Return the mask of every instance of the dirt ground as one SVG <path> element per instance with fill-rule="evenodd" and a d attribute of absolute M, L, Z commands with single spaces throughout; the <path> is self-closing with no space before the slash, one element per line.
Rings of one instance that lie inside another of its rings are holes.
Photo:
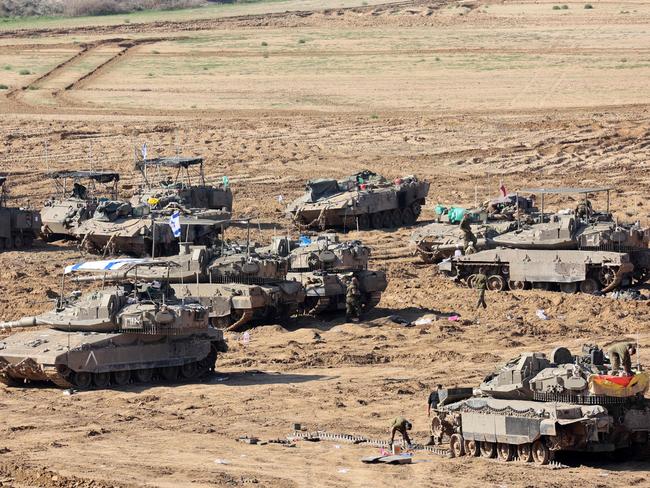
<path fill-rule="evenodd" d="M 307 179 L 330 175 L 341 177 L 366 167 L 390 177 L 413 173 L 432 182 L 420 226 L 431 220 L 435 203 L 474 203 L 496 194 L 502 181 L 508 189 L 550 186 L 613 186 L 612 209 L 621 220 L 650 223 L 649 173 L 650 2 L 630 1 L 555 4 L 551 2 L 440 2 L 415 0 L 384 5 L 324 2 L 322 9 L 309 2 L 296 13 L 261 8 L 213 18 L 186 18 L 104 25 L 67 25 L 0 32 L 0 111 L 0 174 L 9 174 L 13 200 L 38 207 L 53 192 L 46 171 L 65 168 L 119 169 L 123 175 L 121 189 L 126 197 L 139 179 L 133 168 L 133 151 L 146 142 L 151 156 L 180 153 L 205 156 L 208 180 L 229 176 L 235 195 L 235 214 L 260 220 L 252 236 L 262 242 L 279 233 L 293 233 L 277 199 L 298 197 Z M 227 335 L 231 350 L 219 359 L 217 375 L 202 383 L 85 392 L 67 396 L 54 387 L 0 388 L 0 486 L 85 487 L 160 486 L 392 486 L 396 485 L 486 487 L 648 486 L 648 459 L 615 462 L 602 456 L 565 459 L 570 468 L 553 470 L 474 459 L 455 460 L 419 453 L 410 467 L 363 466 L 359 459 L 378 449 L 332 442 L 300 443 L 295 447 L 242 445 L 233 439 L 245 434 L 271 439 L 286 436 L 296 421 L 308 428 L 385 438 L 391 417 L 403 414 L 414 422 L 414 439 L 424 442 L 428 432 L 425 401 L 434 384 L 475 386 L 493 368 L 521 351 L 549 351 L 560 343 L 577 351 L 583 343 L 604 343 L 624 335 L 640 337 L 642 362 L 650 363 L 649 303 L 537 291 L 487 294 L 489 309 L 478 317 L 473 309 L 474 292 L 455 286 L 412 257 L 407 245 L 412 229 L 347 234 L 373 246 L 372 267 L 386 271 L 391 282 L 377 309 L 359 325 L 330 317 L 254 328 L 246 346 L 235 333 Z M 9 320 L 48 309 L 44 291 L 57 286 L 62 266 L 85 258 L 72 243 L 38 244 L 33 251 L 0 253 L 0 319 Z M 408 319 L 456 311 L 464 321 L 436 320 L 430 325 L 404 329 L 386 318 L 394 313 Z M 559 207 L 576 206 L 567 200 L 550 203 Z M 535 313 L 541 308 L 550 318 L 542 322 Z"/>

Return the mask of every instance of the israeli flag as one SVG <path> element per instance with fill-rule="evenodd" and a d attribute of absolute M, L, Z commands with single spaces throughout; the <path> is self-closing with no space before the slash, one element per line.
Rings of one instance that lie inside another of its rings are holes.
<path fill-rule="evenodd" d="M 171 216 L 169 221 L 169 225 L 172 230 L 174 237 L 179 238 L 180 238 L 181 234 L 180 213 L 179 211 L 175 211 Z"/>
<path fill-rule="evenodd" d="M 301 235 L 299 239 L 299 246 L 302 247 L 307 246 L 312 243 L 311 239 L 307 236 L 303 235 Z"/>
<path fill-rule="evenodd" d="M 143 160 L 146 160 L 147 158 L 147 146 L 146 142 L 145 142 L 142 147 L 141 152 Z"/>

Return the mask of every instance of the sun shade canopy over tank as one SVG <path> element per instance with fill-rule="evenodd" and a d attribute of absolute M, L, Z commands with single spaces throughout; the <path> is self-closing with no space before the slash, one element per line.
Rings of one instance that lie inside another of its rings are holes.
<path fill-rule="evenodd" d="M 119 181 L 120 177 L 119 173 L 107 171 L 77 171 L 64 170 L 60 171 L 50 172 L 48 176 L 54 179 L 72 178 L 75 179 L 86 179 L 93 180 L 100 183 L 108 183 L 116 181 Z"/>
<path fill-rule="evenodd" d="M 202 165 L 204 159 L 200 157 L 159 157 L 161 158 L 148 159 L 136 162 L 137 169 L 141 169 L 147 166 L 160 166 L 178 168 L 187 168 L 196 165 Z"/>

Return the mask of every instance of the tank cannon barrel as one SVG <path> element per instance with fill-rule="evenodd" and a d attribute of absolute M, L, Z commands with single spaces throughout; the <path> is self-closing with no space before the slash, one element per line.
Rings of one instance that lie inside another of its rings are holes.
<path fill-rule="evenodd" d="M 9 331 L 15 328 L 29 328 L 38 326 L 43 325 L 47 325 L 36 316 L 30 316 L 14 321 L 10 321 L 0 322 L 0 331 Z"/>

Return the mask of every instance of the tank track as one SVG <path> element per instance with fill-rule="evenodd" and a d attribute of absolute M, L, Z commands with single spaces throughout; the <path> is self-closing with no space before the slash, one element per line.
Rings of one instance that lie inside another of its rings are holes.
<path fill-rule="evenodd" d="M 329 308 L 331 301 L 329 297 L 319 297 L 317 301 L 316 305 L 306 312 L 307 315 L 316 315 L 320 314 L 324 312 Z"/>
<path fill-rule="evenodd" d="M 362 444 L 375 447 L 389 447 L 391 442 L 383 440 L 367 438 L 359 435 L 354 435 L 330 433 L 325 431 L 305 432 L 295 431 L 287 436 L 287 440 L 291 441 L 307 439 L 314 439 L 354 444 Z M 448 448 L 437 445 L 433 446 L 417 444 L 411 444 L 410 450 L 424 452 L 429 452 L 438 456 L 452 458 L 453 454 Z M 548 465 L 540 465 L 527 463 L 524 465 L 529 467 L 555 470 L 560 469 L 569 468 L 569 466 L 552 460 Z M 403 441 L 394 442 L 395 445 L 405 446 Z M 487 461 L 501 463 L 501 461 L 494 459 L 487 459 Z"/>

